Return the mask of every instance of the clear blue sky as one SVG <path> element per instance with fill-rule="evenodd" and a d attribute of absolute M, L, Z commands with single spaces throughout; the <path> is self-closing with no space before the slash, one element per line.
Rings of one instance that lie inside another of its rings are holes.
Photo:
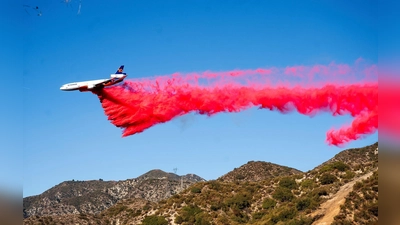
<path fill-rule="evenodd" d="M 325 144 L 326 130 L 352 122 L 349 116 L 333 117 L 328 114 L 320 114 L 312 118 L 294 113 L 282 115 L 277 112 L 253 109 L 235 114 L 221 114 L 211 117 L 192 114 L 153 127 L 137 135 L 121 138 L 121 130 L 113 126 L 107 119 L 96 96 L 90 93 L 63 92 L 58 89 L 63 84 L 75 81 L 106 78 L 123 63 L 130 78 L 146 77 L 165 74 L 211 70 L 254 69 L 261 67 L 281 67 L 301 65 L 328 64 L 333 61 L 353 65 L 356 59 L 362 57 L 372 63 L 377 63 L 377 1 L 236 1 L 96 1 L 82 0 L 81 13 L 76 16 L 80 1 L 74 1 L 68 6 L 57 1 L 25 0 L 27 4 L 40 7 L 42 14 L 39 18 L 32 9 L 27 14 L 22 5 L 12 2 L 11 10 L 1 14 L 3 30 L 12 34 L 1 37 L 2 42 L 6 43 L 2 57 L 1 69 L 4 74 L 23 73 L 13 83 L 19 85 L 6 85 L 3 93 L 7 110 L 2 112 L 3 130 L 2 140 L 5 158 L 23 160 L 23 166 L 13 163 L 3 176 L 11 186 L 23 183 L 23 197 L 37 195 L 65 180 L 122 180 L 136 177 L 152 169 L 161 169 L 171 173 L 176 166 L 178 175 L 194 173 L 206 179 L 214 179 L 252 160 L 267 161 L 308 171 L 346 148 L 361 147 L 378 141 L 377 133 L 349 144 L 344 148 L 332 147 Z M 4 18 L 16 18 L 6 22 Z"/>

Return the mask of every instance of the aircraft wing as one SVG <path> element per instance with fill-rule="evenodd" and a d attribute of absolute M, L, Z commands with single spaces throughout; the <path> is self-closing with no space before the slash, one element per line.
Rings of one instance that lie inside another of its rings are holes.
<path fill-rule="evenodd" d="M 111 78 L 109 79 L 102 80 L 95 82 L 94 82 L 88 85 L 88 89 L 99 88 L 103 88 L 101 87 L 107 86 L 107 84 L 111 83 L 113 79 Z"/>
<path fill-rule="evenodd" d="M 95 82 L 90 85 L 88 85 L 88 89 L 97 88 L 102 88 L 104 87 L 113 85 L 122 81 L 126 76 L 125 74 L 121 75 L 117 74 L 114 74 L 118 76 L 115 76 L 111 75 L 111 78 L 102 80 L 99 80 L 99 82 Z"/>

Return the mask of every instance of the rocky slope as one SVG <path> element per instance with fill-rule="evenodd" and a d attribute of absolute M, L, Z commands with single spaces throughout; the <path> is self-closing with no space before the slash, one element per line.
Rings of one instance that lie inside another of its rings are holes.
<path fill-rule="evenodd" d="M 23 199 L 23 208 L 24 218 L 32 216 L 44 216 L 74 214 L 97 214 L 117 203 L 120 199 L 139 198 L 154 202 L 168 198 L 195 183 L 204 180 L 199 176 L 192 174 L 181 176 L 171 173 L 167 173 L 160 170 L 153 170 L 142 175 L 135 179 L 131 179 L 120 181 L 104 181 L 100 180 L 84 181 L 66 181 L 50 189 L 39 195 L 35 196 L 27 197 Z"/>

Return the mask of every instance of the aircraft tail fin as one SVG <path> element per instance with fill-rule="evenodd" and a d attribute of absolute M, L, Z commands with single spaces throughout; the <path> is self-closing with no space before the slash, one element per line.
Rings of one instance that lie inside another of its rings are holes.
<path fill-rule="evenodd" d="M 123 74 L 124 65 L 121 65 L 118 70 L 117 70 L 115 74 Z"/>

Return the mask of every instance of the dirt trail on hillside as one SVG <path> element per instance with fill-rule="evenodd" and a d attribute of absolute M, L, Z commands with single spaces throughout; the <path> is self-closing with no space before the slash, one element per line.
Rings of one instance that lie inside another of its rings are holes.
<path fill-rule="evenodd" d="M 323 214 L 325 215 L 313 223 L 313 225 L 329 225 L 334 221 L 334 217 L 340 212 L 340 205 L 344 204 L 345 202 L 345 198 L 353 189 L 354 184 L 359 181 L 362 180 L 366 179 L 372 175 L 374 171 L 372 171 L 360 177 L 359 177 L 352 181 L 342 186 L 336 194 L 334 194 L 332 198 L 325 202 L 314 212 L 310 215 L 313 217 L 319 214 Z"/>

